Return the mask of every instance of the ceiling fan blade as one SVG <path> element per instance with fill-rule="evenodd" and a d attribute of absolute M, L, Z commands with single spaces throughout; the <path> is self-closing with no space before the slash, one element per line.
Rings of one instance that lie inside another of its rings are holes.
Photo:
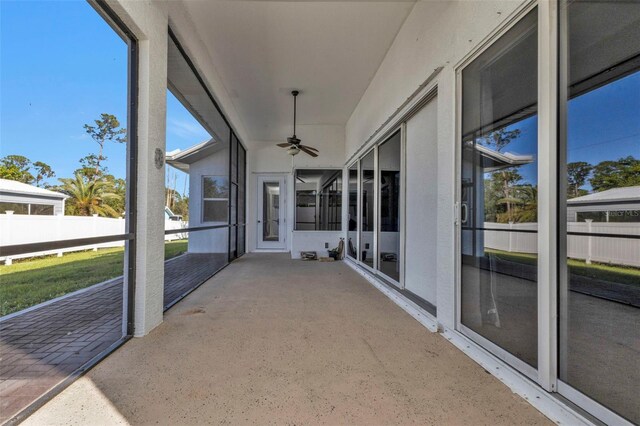
<path fill-rule="evenodd" d="M 303 146 L 299 146 L 299 149 L 304 152 L 313 157 L 317 157 L 319 155 L 314 152 L 310 150 Z"/>
<path fill-rule="evenodd" d="M 292 144 L 288 143 L 278 143 L 277 145 L 278 147 L 287 148 Z"/>
<path fill-rule="evenodd" d="M 305 145 L 300 145 L 300 147 L 303 147 L 310 150 L 315 152 L 319 152 L 319 150 L 313 147 Z"/>

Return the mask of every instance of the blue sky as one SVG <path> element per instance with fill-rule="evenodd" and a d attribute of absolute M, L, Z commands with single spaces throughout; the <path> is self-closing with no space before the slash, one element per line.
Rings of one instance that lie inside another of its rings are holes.
<path fill-rule="evenodd" d="M 594 165 L 605 160 L 616 160 L 630 155 L 640 159 L 640 71 L 624 78 L 575 98 L 569 102 L 568 113 L 568 133 L 567 154 L 568 162 L 584 161 Z M 511 142 L 503 151 L 518 154 L 533 154 L 537 156 L 537 115 L 507 127 L 507 130 L 520 129 L 521 133 L 519 137 Z M 523 183 L 537 184 L 537 162 L 519 167 L 519 172 L 523 177 Z M 584 189 L 590 189 L 588 181 Z"/>
<path fill-rule="evenodd" d="M 97 146 L 84 131 L 83 124 L 92 123 L 103 112 L 116 115 L 122 126 L 126 126 L 127 88 L 127 46 L 86 1 L 21 2 L 0 0 L 1 61 L 0 90 L 0 156 L 15 154 L 23 155 L 34 161 L 44 161 L 52 166 L 58 177 L 69 177 L 79 165 L 78 160 L 88 154 L 97 151 Z M 167 106 L 167 152 L 177 148 L 183 149 L 207 139 L 208 134 L 168 91 Z M 125 176 L 125 146 L 111 143 L 105 149 L 109 171 L 120 178 Z M 55 178 L 49 183 L 58 183 Z"/>

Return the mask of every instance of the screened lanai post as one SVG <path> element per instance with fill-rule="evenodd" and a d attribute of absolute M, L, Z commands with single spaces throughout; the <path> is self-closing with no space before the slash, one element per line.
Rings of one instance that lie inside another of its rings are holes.
<path fill-rule="evenodd" d="M 162 322 L 163 315 L 164 277 L 164 215 L 165 193 L 164 187 L 165 173 L 164 167 L 166 120 L 167 38 L 156 36 L 139 43 L 138 102 L 137 191 L 136 248 L 136 276 L 134 324 L 134 336 L 144 336 Z M 149 19 L 149 25 L 157 25 L 158 16 Z M 166 29 L 168 22 L 165 15 L 162 23 Z"/>

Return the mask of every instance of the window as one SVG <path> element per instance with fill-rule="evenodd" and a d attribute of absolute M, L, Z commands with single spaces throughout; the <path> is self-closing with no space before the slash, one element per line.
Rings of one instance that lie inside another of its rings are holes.
<path fill-rule="evenodd" d="M 360 162 L 361 208 L 360 224 L 361 228 L 359 251 L 359 260 L 369 267 L 373 267 L 375 254 L 374 249 L 374 232 L 375 178 L 375 153 L 372 149 Z"/>
<path fill-rule="evenodd" d="M 379 201 L 378 268 L 380 272 L 395 281 L 400 282 L 400 210 L 401 148 L 400 130 L 378 147 Z"/>
<path fill-rule="evenodd" d="M 348 175 L 349 179 L 348 184 L 349 197 L 348 206 L 348 229 L 347 254 L 354 259 L 358 259 L 358 209 L 358 162 L 355 162 L 348 170 Z"/>
<path fill-rule="evenodd" d="M 482 345 L 487 340 L 513 356 L 520 369 L 534 375 L 533 369 L 537 364 L 537 89 L 537 11 L 535 8 L 461 71 L 462 86 L 461 198 L 461 322 L 463 331 Z"/>
<path fill-rule="evenodd" d="M 341 230 L 342 194 L 342 170 L 312 169 L 314 170 L 296 170 L 295 179 L 296 209 L 295 231 L 318 231 Z"/>
<path fill-rule="evenodd" d="M 25 203 L 16 203 L 4 202 L 0 202 L 0 213 L 5 213 L 8 211 L 13 211 L 14 214 L 29 215 L 29 204 Z"/>
<path fill-rule="evenodd" d="M 227 224 L 229 212 L 229 188 L 228 177 L 224 176 L 203 176 L 203 222 L 223 222 Z"/>
<path fill-rule="evenodd" d="M 562 2 L 560 9 L 560 36 L 566 49 L 561 54 L 560 94 L 559 175 L 561 216 L 559 248 L 559 391 L 571 399 L 589 397 L 634 423 L 640 423 L 640 351 L 640 305 L 639 301 L 640 247 L 640 147 L 640 3 L 635 1 Z M 578 205 L 589 201 L 590 206 Z"/>
<path fill-rule="evenodd" d="M 53 215 L 54 213 L 54 209 L 53 205 L 39 204 L 30 204 L 30 214 L 33 215 Z"/>

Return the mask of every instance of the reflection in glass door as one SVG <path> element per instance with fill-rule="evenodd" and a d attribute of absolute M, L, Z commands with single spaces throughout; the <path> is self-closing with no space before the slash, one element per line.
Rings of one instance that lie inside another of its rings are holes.
<path fill-rule="evenodd" d="M 560 178 L 561 183 L 559 273 L 559 392 L 574 401 L 593 400 L 636 424 L 640 423 L 640 236 L 640 1 L 562 2 L 561 13 L 561 36 L 563 40 L 561 87 Z M 606 419 L 600 409 L 597 414 L 606 424 L 623 424 L 621 420 L 611 416 Z"/>
<path fill-rule="evenodd" d="M 263 182 L 263 208 L 262 229 L 263 241 L 279 241 L 279 227 L 280 223 L 279 219 L 280 189 L 278 182 Z"/>
<path fill-rule="evenodd" d="M 374 242 L 375 190 L 375 153 L 373 149 L 360 161 L 361 167 L 360 177 L 361 187 L 361 208 L 360 224 L 361 228 L 359 250 L 359 260 L 373 269 L 375 253 Z"/>
<path fill-rule="evenodd" d="M 358 260 L 358 180 L 358 162 L 355 162 L 349 169 L 348 193 L 349 198 L 348 207 L 348 234 L 347 249 L 346 251 L 347 255 L 354 259 Z"/>
<path fill-rule="evenodd" d="M 461 277 L 461 329 L 474 340 L 501 356 L 506 357 L 520 369 L 533 376 L 537 362 L 537 59 L 537 13 L 534 9 L 462 70 L 461 198 Z"/>
<path fill-rule="evenodd" d="M 258 231 L 258 241 L 257 248 L 262 248 L 283 249 L 286 247 L 285 240 L 286 229 L 284 215 L 286 210 L 284 203 L 284 177 L 268 177 L 262 176 L 258 178 Z"/>
<path fill-rule="evenodd" d="M 377 267 L 380 272 L 397 283 L 400 281 L 400 233 L 401 177 L 400 171 L 401 167 L 401 133 L 398 131 L 378 147 L 379 198 L 378 235 L 378 263 Z"/>

